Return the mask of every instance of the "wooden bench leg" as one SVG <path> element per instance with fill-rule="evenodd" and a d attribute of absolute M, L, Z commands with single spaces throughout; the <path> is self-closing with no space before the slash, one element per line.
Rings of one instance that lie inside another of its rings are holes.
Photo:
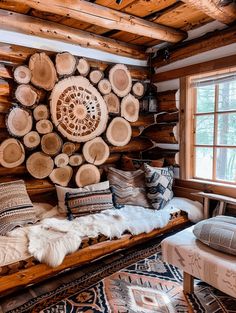
<path fill-rule="evenodd" d="M 184 293 L 193 293 L 194 291 L 194 277 L 191 275 L 185 272 L 183 274 L 183 289 Z"/>

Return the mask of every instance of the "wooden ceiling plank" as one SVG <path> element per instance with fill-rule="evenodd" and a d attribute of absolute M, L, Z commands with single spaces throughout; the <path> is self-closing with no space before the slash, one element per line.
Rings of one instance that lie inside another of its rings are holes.
<path fill-rule="evenodd" d="M 157 57 L 153 61 L 153 65 L 157 67 L 165 66 L 166 65 L 201 53 L 214 49 L 232 44 L 236 42 L 236 26 L 232 26 L 222 30 L 218 30 L 207 34 L 201 37 L 185 42 L 180 45 L 174 46 L 169 49 L 169 57 L 167 60 L 163 60 L 163 50 L 158 51 Z"/>
<path fill-rule="evenodd" d="M 96 49 L 111 53 L 128 57 L 136 59 L 140 59 L 145 60 L 147 55 L 140 49 L 136 46 L 121 42 L 115 40 L 72 28 L 56 23 L 39 19 L 21 14 L 7 11 L 3 10 L 0 10 L 0 25 L 2 29 L 4 29 L 31 35 L 47 38 L 59 40 L 79 45 L 83 47 L 87 47 Z"/>
<path fill-rule="evenodd" d="M 153 22 L 175 28 L 180 29 L 187 31 L 200 26 L 213 20 L 212 19 L 211 17 L 210 17 L 198 10 L 190 8 L 185 4 L 181 3 L 178 3 L 175 8 L 170 8 L 170 10 L 167 9 L 166 11 L 155 19 L 152 20 Z"/>
<path fill-rule="evenodd" d="M 214 0 L 183 0 L 186 4 L 192 8 L 199 10 L 203 12 L 212 18 L 221 22 L 225 24 L 230 24 L 236 21 L 236 2 L 234 1 L 229 1 L 225 3 L 224 2 L 226 1 Z"/>
<path fill-rule="evenodd" d="M 30 11 L 30 7 L 24 3 L 24 1 L 6 0 L 2 1 L 0 1 L 0 9 L 5 9 L 10 10 L 14 12 L 23 13 L 25 14 L 29 12 Z"/>
<path fill-rule="evenodd" d="M 121 10 L 128 6 L 132 3 L 136 1 L 137 0 L 124 0 L 119 4 L 117 4 L 115 0 L 96 0 L 95 3 L 99 5 L 106 6 L 106 7 L 114 9 L 119 11 L 120 10 Z"/>
<path fill-rule="evenodd" d="M 141 36 L 145 36 L 170 42 L 178 42 L 184 39 L 187 35 L 185 32 L 147 21 L 140 18 L 105 7 L 82 0 L 67 0 L 66 2 L 63 0 L 25 0 L 26 4 L 35 9 L 73 18 L 94 24 L 105 28 L 121 30 L 137 34 Z"/>

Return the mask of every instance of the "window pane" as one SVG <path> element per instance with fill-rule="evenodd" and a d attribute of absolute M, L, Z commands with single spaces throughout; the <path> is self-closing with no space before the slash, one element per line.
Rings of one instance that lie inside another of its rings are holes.
<path fill-rule="evenodd" d="M 196 116 L 196 132 L 195 130 L 196 136 L 196 144 L 202 145 L 206 144 L 207 145 L 213 145 L 214 129 L 214 115 L 212 114 L 210 115 L 206 115 Z"/>
<path fill-rule="evenodd" d="M 229 82 L 221 83 L 219 85 L 219 97 L 218 110 L 221 111 L 236 110 L 236 81 L 231 81 L 233 82 Z"/>
<path fill-rule="evenodd" d="M 236 145 L 236 113 L 231 113 L 227 114 L 218 114 L 218 128 L 217 132 L 218 132 L 217 140 L 217 144 L 222 145 Z"/>
<path fill-rule="evenodd" d="M 196 112 L 199 113 L 213 112 L 214 111 L 215 99 L 215 85 L 209 85 L 211 86 L 198 87 L 197 90 L 197 105 Z"/>
<path fill-rule="evenodd" d="M 217 152 L 216 169 L 216 177 L 217 179 L 231 182 L 236 182 L 236 149 L 226 148 L 217 148 Z"/>
<path fill-rule="evenodd" d="M 195 147 L 195 176 L 200 178 L 211 179 L 212 179 L 213 159 L 213 148 L 197 147 Z"/>

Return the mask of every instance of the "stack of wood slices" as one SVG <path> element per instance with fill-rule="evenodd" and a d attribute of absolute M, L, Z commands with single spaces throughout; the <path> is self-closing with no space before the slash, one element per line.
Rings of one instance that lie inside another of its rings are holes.
<path fill-rule="evenodd" d="M 16 85 L 14 89 L 14 101 L 6 117 L 6 126 L 11 137 L 4 140 L 0 146 L 0 164 L 6 168 L 16 168 L 24 163 L 27 170 L 35 179 L 43 179 L 49 177 L 53 183 L 65 186 L 74 181 L 80 187 L 100 181 L 101 171 L 105 164 L 113 164 L 119 161 L 122 153 L 137 152 L 152 148 L 154 137 L 168 133 L 172 133 L 172 141 L 176 143 L 175 130 L 175 124 L 166 126 L 156 126 L 154 115 L 150 116 L 139 117 L 140 106 L 139 102 L 145 92 L 145 84 L 140 81 L 132 82 L 131 73 L 125 65 L 119 64 L 108 67 L 104 71 L 98 68 L 91 67 L 89 60 L 76 57 L 67 52 L 55 55 L 55 63 L 46 53 L 42 52 L 31 55 L 27 65 L 21 65 L 15 68 L 13 74 Z"/>

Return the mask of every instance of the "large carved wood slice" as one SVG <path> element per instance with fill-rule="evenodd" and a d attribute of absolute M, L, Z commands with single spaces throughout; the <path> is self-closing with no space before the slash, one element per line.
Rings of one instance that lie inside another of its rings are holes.
<path fill-rule="evenodd" d="M 123 146 L 129 143 L 130 140 L 132 135 L 132 130 L 130 124 L 124 118 L 120 117 L 117 117 L 112 120 L 107 129 L 106 134 L 107 139 L 112 145 L 117 146 Z"/>
<path fill-rule="evenodd" d="M 123 97 L 130 93 L 132 86 L 132 80 L 131 75 L 129 71 L 125 65 L 121 64 L 117 64 L 111 68 L 109 72 L 109 79 L 113 90 L 119 97 Z"/>
<path fill-rule="evenodd" d="M 110 113 L 115 114 L 119 114 L 120 112 L 120 99 L 112 92 L 110 92 L 110 93 L 104 96 L 104 99 L 107 105 L 108 111 Z"/>
<path fill-rule="evenodd" d="M 71 167 L 67 165 L 67 166 L 54 169 L 49 176 L 49 177 L 53 183 L 57 184 L 61 186 L 67 186 L 72 176 L 73 172 L 72 168 Z"/>
<path fill-rule="evenodd" d="M 61 75 L 71 75 L 75 72 L 76 68 L 76 59 L 73 55 L 68 52 L 64 52 L 56 55 L 56 61 L 55 59 L 56 65 L 56 69 L 58 74 Z"/>
<path fill-rule="evenodd" d="M 33 111 L 33 115 L 35 120 L 38 121 L 44 119 L 48 119 L 49 117 L 49 110 L 47 106 L 43 104 L 39 104 L 41 105 L 37 105 Z"/>
<path fill-rule="evenodd" d="M 22 137 L 31 131 L 33 123 L 32 115 L 31 115 L 29 111 L 26 110 L 21 108 L 16 107 L 12 109 L 11 110 L 7 117 L 6 121 L 6 125 L 10 134 L 17 137 Z"/>
<path fill-rule="evenodd" d="M 95 165 L 100 165 L 102 164 L 108 159 L 109 155 L 109 148 L 108 146 L 101 137 L 97 137 L 85 143 L 83 147 L 83 154 L 86 161 Z"/>
<path fill-rule="evenodd" d="M 23 137 L 23 142 L 26 148 L 31 149 L 33 149 L 37 147 L 40 143 L 41 139 L 38 133 L 39 132 L 34 131 L 32 131 L 30 132 Z"/>
<path fill-rule="evenodd" d="M 8 138 L 1 143 L 0 148 L 0 164 L 4 167 L 8 168 L 12 168 L 16 167 L 20 165 L 24 162 L 25 158 L 25 151 L 23 146 L 20 142 L 19 140 L 12 138 Z"/>
<path fill-rule="evenodd" d="M 65 78 L 56 84 L 50 96 L 50 109 L 53 122 L 59 132 L 65 137 L 71 141 L 78 142 L 85 142 L 99 136 L 106 128 L 108 117 L 108 113 L 106 104 L 100 93 L 90 84 L 89 80 L 81 76 L 71 76 L 73 77 Z"/>
<path fill-rule="evenodd" d="M 80 167 L 77 172 L 75 178 L 76 185 L 79 187 L 82 187 L 100 182 L 100 172 L 98 168 L 95 165 L 91 164 L 85 164 L 81 166 Z"/>
<path fill-rule="evenodd" d="M 28 84 L 30 82 L 31 78 L 31 72 L 27 66 L 23 65 L 16 67 L 16 69 L 14 71 L 14 78 L 17 83 L 22 84 Z"/>
<path fill-rule="evenodd" d="M 52 90 L 57 80 L 57 76 L 55 68 L 53 63 L 49 57 L 43 52 L 41 53 L 36 53 L 30 57 L 29 64 L 29 68 L 31 71 L 32 76 L 31 79 L 31 83 L 38 87 L 42 88 L 46 90 Z"/>
<path fill-rule="evenodd" d="M 41 152 L 36 152 L 29 156 L 29 157 L 26 162 L 26 167 L 29 173 L 35 178 L 39 179 L 43 179 L 49 176 L 53 169 L 54 165 L 53 159 L 49 156 Z"/>
<path fill-rule="evenodd" d="M 139 114 L 139 100 L 134 97 L 133 95 L 129 94 L 121 100 L 121 116 L 123 117 L 130 122 L 134 122 L 138 120 Z"/>
<path fill-rule="evenodd" d="M 53 132 L 43 135 L 43 136 L 41 140 L 41 146 L 42 150 L 44 153 L 49 155 L 52 156 L 56 155 L 61 151 L 63 142 L 59 135 L 57 133 Z"/>

